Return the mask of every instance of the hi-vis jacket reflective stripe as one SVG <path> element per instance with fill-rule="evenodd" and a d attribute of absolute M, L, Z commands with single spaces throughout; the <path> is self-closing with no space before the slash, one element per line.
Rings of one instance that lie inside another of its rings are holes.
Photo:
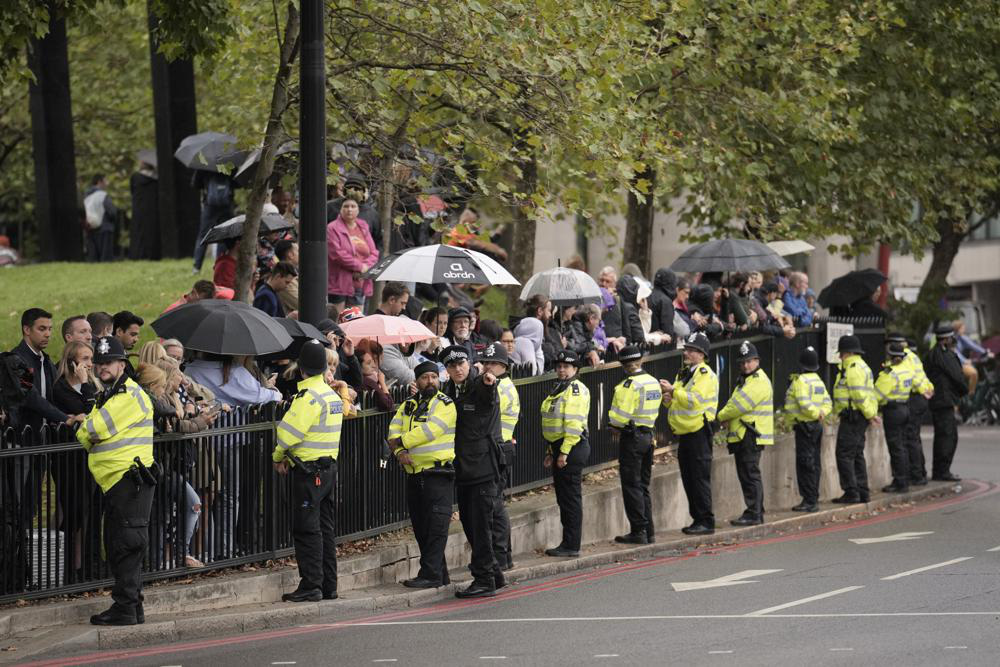
<path fill-rule="evenodd" d="M 829 393 L 819 376 L 814 372 L 807 372 L 791 376 L 791 382 L 786 394 L 784 409 L 785 414 L 794 422 L 810 422 L 819 420 L 832 413 L 832 403 Z"/>
<path fill-rule="evenodd" d="M 680 435 L 699 431 L 706 423 L 714 420 L 718 409 L 718 395 L 719 385 L 717 376 L 704 361 L 686 371 L 682 369 L 675 382 L 672 398 L 667 404 L 669 425 L 674 434 Z"/>
<path fill-rule="evenodd" d="M 300 381 L 297 387 L 299 391 L 277 428 L 277 443 L 272 456 L 274 462 L 281 462 L 289 452 L 304 463 L 325 457 L 338 458 L 343 414 L 343 402 L 339 395 L 328 386 L 323 375 L 319 374 Z"/>
<path fill-rule="evenodd" d="M 519 396 L 513 382 L 508 375 L 499 379 L 498 390 L 500 403 L 501 435 L 503 442 L 512 442 L 515 428 L 519 418 L 520 408 Z"/>
<path fill-rule="evenodd" d="M 899 402 L 904 402 L 908 400 L 911 393 L 914 380 L 914 371 L 912 367 L 904 358 L 901 362 L 884 366 L 875 383 L 875 392 L 879 406 L 884 406 L 888 401 Z"/>
<path fill-rule="evenodd" d="M 586 429 L 590 406 L 590 392 L 584 384 L 575 378 L 566 384 L 558 383 L 554 391 L 544 399 L 541 408 L 542 435 L 548 443 L 562 442 L 558 453 L 568 454 L 574 445 L 580 440 Z"/>
<path fill-rule="evenodd" d="M 77 439 L 89 453 L 88 465 L 98 485 L 106 493 L 120 480 L 133 464 L 137 455 L 146 467 L 153 465 L 153 410 L 151 400 L 138 384 L 126 378 L 121 389 L 100 406 L 95 406 L 77 431 Z"/>
<path fill-rule="evenodd" d="M 389 440 L 400 438 L 413 461 L 413 465 L 403 465 L 404 470 L 409 473 L 416 473 L 428 468 L 434 467 L 435 462 L 449 462 L 455 458 L 454 446 L 457 411 L 453 400 L 441 391 L 429 399 L 413 397 L 404 402 L 397 411 L 389 426 Z"/>
<path fill-rule="evenodd" d="M 662 391 L 657 380 L 647 373 L 641 372 L 627 378 L 616 386 L 608 415 L 610 425 L 619 428 L 625 428 L 631 425 L 642 427 L 653 428 L 658 415 L 662 396 Z"/>
<path fill-rule="evenodd" d="M 837 377 L 834 384 L 833 394 L 834 410 L 838 415 L 845 410 L 852 409 L 860 411 L 865 419 L 870 420 L 877 414 L 878 404 L 875 396 L 873 377 L 870 369 L 859 355 L 854 354 L 841 361 Z"/>
<path fill-rule="evenodd" d="M 925 373 L 922 361 L 916 353 L 911 349 L 907 347 L 905 362 L 909 364 L 914 373 L 914 377 L 911 394 L 923 394 L 929 392 L 933 392 L 934 386 Z"/>
<path fill-rule="evenodd" d="M 757 445 L 774 445 L 773 406 L 773 396 L 771 383 L 763 370 L 759 369 L 747 376 L 742 376 L 728 402 L 718 414 L 718 420 L 728 423 L 727 442 L 738 442 L 742 440 L 746 432 L 748 425 L 753 427 L 757 434 Z"/>

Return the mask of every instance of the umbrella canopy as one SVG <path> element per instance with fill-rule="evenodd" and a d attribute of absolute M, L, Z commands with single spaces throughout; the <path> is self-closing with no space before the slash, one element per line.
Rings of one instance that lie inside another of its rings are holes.
<path fill-rule="evenodd" d="M 249 185 L 255 174 L 262 152 L 262 148 L 256 148 L 248 153 L 246 158 L 240 165 L 233 175 L 234 179 L 240 186 L 245 186 Z M 286 142 L 277 149 L 275 153 L 276 158 L 288 153 L 297 153 L 299 149 L 297 143 L 293 142 Z"/>
<path fill-rule="evenodd" d="M 602 300 L 602 294 L 598 285 L 592 277 L 583 271 L 563 267 L 559 267 L 537 273 L 526 281 L 519 298 L 525 302 L 535 295 L 541 295 L 557 306 L 566 306 L 590 303 L 600 304 Z"/>
<path fill-rule="evenodd" d="M 766 245 L 757 241 L 742 239 L 723 239 L 706 242 L 687 249 L 670 267 L 674 272 L 716 272 L 739 271 L 760 271 L 787 268 L 791 265 L 777 253 Z"/>
<path fill-rule="evenodd" d="M 156 149 L 147 148 L 139 150 L 136 154 L 136 160 L 156 168 L 158 166 Z"/>
<path fill-rule="evenodd" d="M 315 340 L 327 347 L 331 345 L 329 341 L 314 325 L 296 320 L 282 317 L 272 319 L 281 325 L 293 340 L 292 344 L 281 353 L 269 356 L 273 358 L 284 358 L 293 359 L 297 358 L 302 346 L 310 340 Z"/>
<path fill-rule="evenodd" d="M 344 322 L 340 325 L 345 335 L 353 341 L 365 339 L 374 339 L 383 344 L 406 344 L 431 339 L 436 337 L 428 328 L 418 321 L 409 319 L 404 317 L 376 314 Z"/>
<path fill-rule="evenodd" d="M 799 240 L 789 240 L 787 241 L 773 241 L 765 244 L 782 257 L 800 253 L 811 253 L 816 248 L 812 244 Z"/>
<path fill-rule="evenodd" d="M 887 280 L 886 276 L 876 269 L 864 269 L 851 272 L 835 279 L 821 291 L 817 299 L 818 303 L 825 308 L 829 308 L 849 306 L 862 299 L 868 298 Z"/>
<path fill-rule="evenodd" d="M 196 170 L 215 172 L 219 172 L 219 165 L 228 164 L 234 170 L 247 158 L 247 152 L 238 150 L 236 144 L 237 140 L 235 136 L 217 132 L 207 131 L 184 138 L 174 154 L 175 158 L 187 167 Z"/>
<path fill-rule="evenodd" d="M 246 355 L 255 356 L 285 351 L 294 341 L 282 325 L 262 311 L 243 302 L 213 299 L 206 299 L 185 304 L 164 314 L 152 323 L 153 330 L 162 338 L 177 338 L 187 349 L 222 355 Z"/>
<path fill-rule="evenodd" d="M 229 239 L 242 237 L 246 217 L 244 213 L 215 226 L 209 230 L 201 241 L 201 245 L 207 245 Z M 271 212 L 262 215 L 258 232 L 261 235 L 293 228 L 293 224 L 279 214 Z"/>
<path fill-rule="evenodd" d="M 374 266 L 364 276 L 381 281 L 392 281 L 426 283 L 448 283 L 502 285 L 516 285 L 520 284 L 504 267 L 487 255 L 468 249 L 444 245 L 429 245 L 414 248 L 391 255 Z"/>

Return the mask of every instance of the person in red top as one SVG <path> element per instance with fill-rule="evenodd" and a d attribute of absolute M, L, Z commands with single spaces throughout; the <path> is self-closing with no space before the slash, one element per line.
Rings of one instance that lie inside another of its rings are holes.
<path fill-rule="evenodd" d="M 165 313 L 185 304 L 205 299 L 232 299 L 235 292 L 231 289 L 218 287 L 210 281 L 204 280 L 200 280 L 195 282 L 190 292 L 184 295 L 167 307 L 163 312 Z"/>
<path fill-rule="evenodd" d="M 216 285 L 232 289 L 235 288 L 236 274 L 236 249 L 238 239 L 230 239 L 218 245 L 219 253 L 215 262 L 213 276 L 213 281 Z"/>

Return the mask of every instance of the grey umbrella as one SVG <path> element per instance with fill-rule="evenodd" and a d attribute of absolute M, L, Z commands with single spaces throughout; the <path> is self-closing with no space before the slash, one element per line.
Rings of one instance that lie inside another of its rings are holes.
<path fill-rule="evenodd" d="M 237 140 L 235 136 L 228 134 L 210 131 L 184 137 L 174 154 L 175 158 L 187 167 L 195 170 L 215 172 L 220 172 L 219 166 L 226 165 L 234 172 L 247 159 L 248 151 L 239 150 L 236 144 Z"/>
<path fill-rule="evenodd" d="M 678 272 L 719 272 L 742 271 L 761 271 L 788 268 L 791 264 L 766 245 L 757 241 L 742 239 L 722 239 L 699 244 L 688 249 L 670 266 L 671 270 Z"/>
<path fill-rule="evenodd" d="M 557 306 L 568 306 L 589 303 L 601 304 L 602 300 L 602 294 L 598 285 L 591 276 L 582 271 L 559 267 L 537 273 L 528 279 L 520 295 L 521 301 L 526 301 L 535 295 L 541 295 Z"/>
<path fill-rule="evenodd" d="M 229 239 L 242 237 L 246 217 L 244 213 L 211 228 L 201 241 L 201 245 L 207 245 Z M 261 235 L 293 228 L 293 224 L 279 214 L 273 212 L 262 214 L 258 233 Z"/>
<path fill-rule="evenodd" d="M 240 165 L 233 175 L 234 180 L 240 185 L 245 187 L 249 185 L 254 177 L 262 154 L 262 149 L 257 148 L 247 154 L 246 158 Z M 294 142 L 286 142 L 277 149 L 275 153 L 276 158 L 289 153 L 299 153 L 298 144 Z"/>
<path fill-rule="evenodd" d="M 177 338 L 187 349 L 222 355 L 246 355 L 255 356 L 284 351 L 293 343 L 293 339 L 282 325 L 262 311 L 243 302 L 214 299 L 205 299 L 185 304 L 164 314 L 152 323 L 153 330 L 162 338 Z"/>

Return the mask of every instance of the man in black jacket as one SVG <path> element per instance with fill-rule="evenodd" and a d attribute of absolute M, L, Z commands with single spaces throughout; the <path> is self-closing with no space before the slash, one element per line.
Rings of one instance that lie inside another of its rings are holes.
<path fill-rule="evenodd" d="M 925 373 L 934 386 L 934 393 L 929 402 L 934 427 L 932 479 L 942 481 L 959 481 L 960 478 L 952 474 L 950 468 L 956 451 L 958 437 L 955 413 L 955 407 L 961 398 L 968 393 L 968 385 L 962 371 L 961 363 L 954 349 L 956 340 L 953 328 L 949 325 L 943 325 L 936 330 L 936 344 L 926 356 L 924 362 Z"/>
<path fill-rule="evenodd" d="M 52 404 L 52 392 L 56 378 L 56 369 L 44 350 L 48 346 L 52 331 L 52 323 L 51 314 L 39 308 L 32 308 L 23 312 L 21 320 L 22 342 L 11 351 L 20 357 L 32 371 L 33 385 L 20 412 L 20 420 L 19 427 L 31 427 L 33 440 L 31 444 L 38 444 L 39 430 L 44 422 L 71 424 L 75 421 L 82 421 L 82 416 L 71 418 Z"/>
<path fill-rule="evenodd" d="M 663 342 L 670 343 L 676 339 L 673 321 L 674 317 L 674 309 L 673 302 L 676 297 L 677 278 L 674 272 L 666 268 L 661 268 L 655 273 L 652 292 L 646 301 L 652 313 L 651 324 L 651 332 L 660 332 L 669 337 Z"/>
<path fill-rule="evenodd" d="M 456 403 L 457 418 L 455 432 L 455 457 L 454 461 L 460 518 L 472 551 L 470 570 L 475 579 L 468 588 L 456 592 L 456 598 L 494 597 L 497 589 L 507 584 L 494 554 L 492 532 L 493 512 L 500 499 L 501 435 L 497 377 L 488 372 L 478 375 L 471 365 L 467 349 L 461 346 L 453 345 L 443 350 L 441 360 L 445 365 L 450 379 L 441 390 Z"/>
<path fill-rule="evenodd" d="M 617 293 L 614 306 L 603 313 L 603 319 L 605 326 L 605 332 L 609 340 L 625 338 L 625 345 L 644 345 L 645 337 L 638 311 L 637 297 L 638 293 L 638 284 L 631 275 L 623 275 L 618 281 L 616 287 Z"/>

